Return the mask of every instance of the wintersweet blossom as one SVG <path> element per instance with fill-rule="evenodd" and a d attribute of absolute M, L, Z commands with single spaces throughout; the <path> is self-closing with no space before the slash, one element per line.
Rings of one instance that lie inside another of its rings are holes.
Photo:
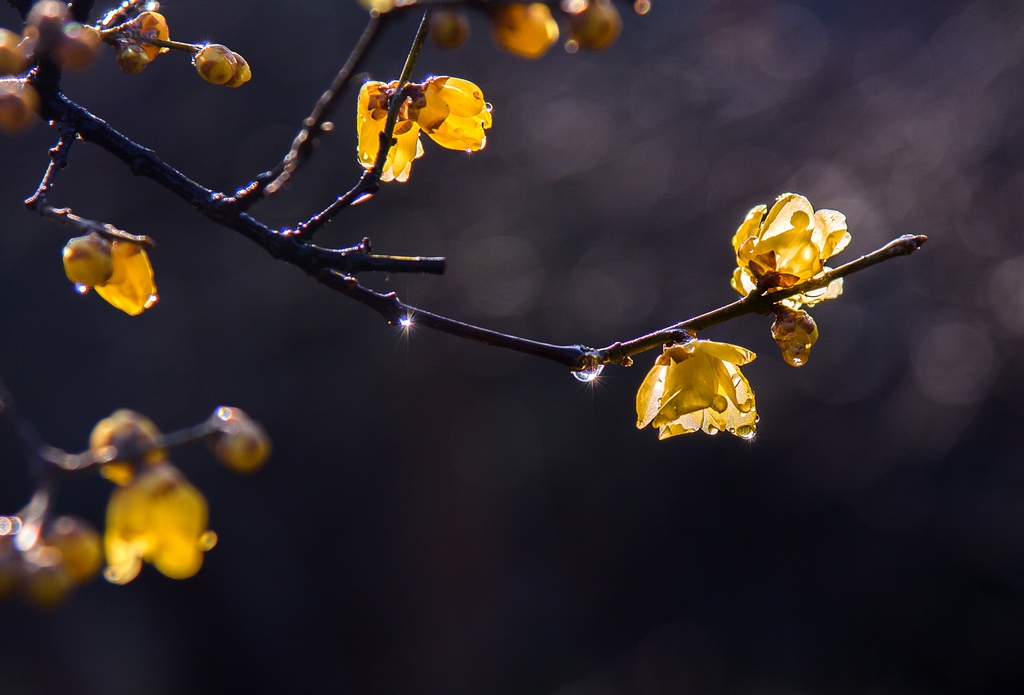
<path fill-rule="evenodd" d="M 790 287 L 820 277 L 829 270 L 823 263 L 840 252 L 851 242 L 845 215 L 835 210 L 814 210 L 806 197 L 787 192 L 778 198 L 769 212 L 764 204 L 753 208 L 734 235 L 733 244 L 738 266 L 734 273 L 731 284 L 736 291 L 745 296 L 756 288 L 767 290 Z M 796 309 L 803 304 L 811 306 L 827 299 L 838 297 L 842 292 L 842 279 L 837 279 L 823 289 L 792 296 L 782 302 Z"/>
<path fill-rule="evenodd" d="M 129 484 L 114 491 L 108 505 L 104 545 L 108 566 L 105 577 L 113 583 L 124 584 L 136 577 L 143 561 L 151 563 L 164 575 L 177 579 L 191 577 L 201 568 L 204 551 L 213 546 L 216 536 L 207 530 L 208 512 L 206 500 L 172 463 L 165 461 L 147 466 L 133 478 Z"/>
<path fill-rule="evenodd" d="M 422 83 L 408 84 L 403 90 L 404 100 L 399 110 L 393 133 L 395 142 L 387 156 L 380 180 L 404 182 L 408 179 L 413 161 L 424 154 L 419 137 L 421 130 L 442 147 L 455 150 L 478 151 L 486 145 L 485 130 L 492 126 L 491 107 L 483 98 L 482 90 L 472 82 L 458 78 L 442 76 L 429 78 Z M 357 115 L 358 159 L 367 170 L 373 167 L 379 150 L 381 134 L 385 128 L 389 106 L 398 88 L 397 80 L 390 83 L 371 81 L 363 85 L 359 94 Z"/>
<path fill-rule="evenodd" d="M 753 352 L 734 345 L 703 340 L 694 340 L 683 344 L 666 347 L 644 380 L 637 394 L 637 427 L 642 428 L 650 424 L 659 428 L 659 440 L 702 429 L 711 435 L 723 430 L 744 438 L 751 438 L 756 430 L 757 417 L 754 394 L 739 367 L 756 359 Z"/>

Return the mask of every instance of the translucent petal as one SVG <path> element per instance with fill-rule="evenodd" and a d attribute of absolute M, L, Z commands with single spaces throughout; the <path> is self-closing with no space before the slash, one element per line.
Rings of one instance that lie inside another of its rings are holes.
<path fill-rule="evenodd" d="M 760 239 L 764 240 L 798 227 L 811 227 L 814 211 L 808 200 L 803 196 L 792 193 L 786 193 L 779 197 L 768 213 L 761 228 Z"/>
<path fill-rule="evenodd" d="M 762 221 L 767 211 L 766 205 L 758 205 L 749 211 L 744 221 L 737 230 L 732 241 L 734 250 L 738 255 L 741 245 L 749 238 L 756 237 Z"/>
<path fill-rule="evenodd" d="M 95 286 L 96 292 L 110 304 L 130 315 L 138 315 L 152 304 L 157 293 L 152 267 L 145 251 L 139 245 L 125 241 L 114 241 L 110 244 L 114 271 L 110 279 L 105 284 Z"/>

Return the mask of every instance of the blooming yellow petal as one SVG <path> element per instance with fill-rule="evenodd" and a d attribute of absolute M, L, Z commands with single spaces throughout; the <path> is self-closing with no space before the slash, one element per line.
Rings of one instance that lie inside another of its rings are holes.
<path fill-rule="evenodd" d="M 424 107 L 415 110 L 415 120 L 435 142 L 449 149 L 476 151 L 482 149 L 486 143 L 485 129 L 490 128 L 492 123 L 490 106 L 485 102 L 481 88 L 467 80 L 443 76 L 428 79 L 424 85 Z"/>
<path fill-rule="evenodd" d="M 766 205 L 758 205 L 748 212 L 747 216 L 734 235 L 732 244 L 735 252 L 739 253 L 741 245 L 749 238 L 755 238 L 767 211 Z"/>
<path fill-rule="evenodd" d="M 172 578 L 186 578 L 196 573 L 202 564 L 202 555 L 206 545 L 208 512 L 205 499 L 172 464 L 165 462 L 142 471 L 129 486 L 115 490 L 108 505 L 107 524 L 104 541 L 108 564 L 106 575 L 109 581 L 125 584 L 137 575 L 142 561 L 151 562 L 162 573 Z"/>
<path fill-rule="evenodd" d="M 96 292 L 110 304 L 130 315 L 138 315 L 154 304 L 157 299 L 157 294 L 152 267 L 145 251 L 142 247 L 132 242 L 116 240 L 111 243 L 111 254 L 114 271 L 109 280 L 105 284 L 95 286 Z"/>

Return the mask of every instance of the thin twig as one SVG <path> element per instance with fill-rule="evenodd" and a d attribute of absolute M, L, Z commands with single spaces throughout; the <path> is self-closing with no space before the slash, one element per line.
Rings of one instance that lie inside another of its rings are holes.
<path fill-rule="evenodd" d="M 399 113 L 406 99 L 404 92 L 428 33 L 428 11 L 424 11 L 421 21 L 390 103 L 384 129 L 380 132 L 378 152 L 373 166 L 362 175 L 356 185 L 324 210 L 296 227 L 295 233 L 302 238 L 311 238 L 316 231 L 325 225 L 344 208 L 367 199 L 379 189 L 380 181 L 390 151 L 396 142 L 393 135 Z"/>
<path fill-rule="evenodd" d="M 820 278 L 803 283 L 787 289 L 761 293 L 755 291 L 743 298 L 721 308 L 626 342 L 615 343 L 594 352 L 599 364 L 613 364 L 625 362 L 633 355 L 670 343 L 685 341 L 685 332 L 702 330 L 748 314 L 768 314 L 776 303 L 791 296 L 809 292 L 826 287 L 833 281 L 898 256 L 908 255 L 919 249 L 928 239 L 923 235 L 905 235 L 894 240 L 877 250 L 826 273 Z"/>
<path fill-rule="evenodd" d="M 250 199 L 250 205 L 258 200 L 260 195 L 267 197 L 277 192 L 309 158 L 326 123 L 333 113 L 349 81 L 362 64 L 365 57 L 378 36 L 384 21 L 381 15 L 370 18 L 359 40 L 327 91 L 322 94 L 309 117 L 304 120 L 303 127 L 293 141 L 290 151 L 275 168 L 260 178 L 270 182 L 262 186 L 258 182 L 254 188 L 248 188 L 238 197 Z M 243 209 L 247 209 L 248 205 L 243 204 Z"/>

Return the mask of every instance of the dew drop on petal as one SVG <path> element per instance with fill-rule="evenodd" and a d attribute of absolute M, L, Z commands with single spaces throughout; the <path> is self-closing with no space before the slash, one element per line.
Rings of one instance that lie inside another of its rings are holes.
<path fill-rule="evenodd" d="M 595 381 L 602 372 L 604 368 L 604 364 L 598 364 L 593 367 L 587 368 L 572 372 L 573 377 L 581 382 L 588 383 Z"/>
<path fill-rule="evenodd" d="M 150 294 L 147 298 L 143 306 L 144 309 L 148 309 L 154 305 L 158 302 L 159 298 L 157 294 Z"/>
<path fill-rule="evenodd" d="M 90 289 L 87 285 L 80 283 L 76 283 L 74 287 L 75 291 L 80 295 L 84 295 L 88 293 Z"/>
<path fill-rule="evenodd" d="M 207 551 L 215 547 L 218 541 L 218 537 L 216 533 L 212 531 L 207 531 L 200 536 L 198 540 L 199 546 L 202 550 Z"/>
<path fill-rule="evenodd" d="M 744 439 L 751 439 L 754 437 L 756 430 L 753 426 L 749 425 L 744 425 L 737 428 L 735 434 Z"/>

